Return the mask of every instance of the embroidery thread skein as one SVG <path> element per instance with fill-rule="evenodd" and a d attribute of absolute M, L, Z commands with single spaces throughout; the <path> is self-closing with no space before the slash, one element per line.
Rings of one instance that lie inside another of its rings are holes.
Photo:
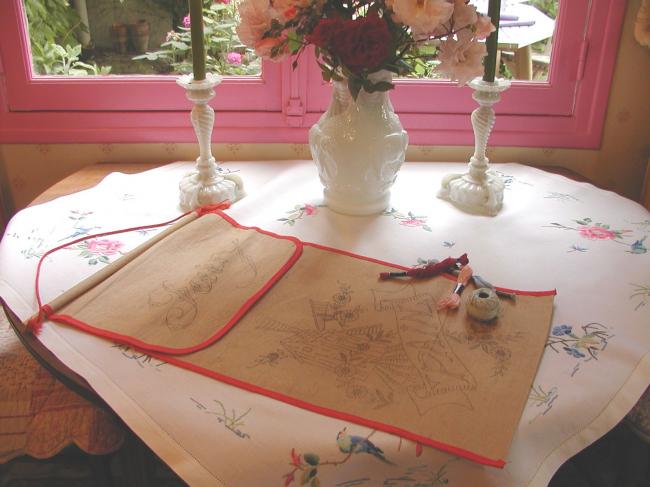
<path fill-rule="evenodd" d="M 466 253 L 457 258 L 449 257 L 439 262 L 433 262 L 422 266 L 414 267 L 406 271 L 388 272 L 384 272 L 380 273 L 380 279 L 385 280 L 397 277 L 410 277 L 419 278 L 432 277 L 448 271 L 454 268 L 458 264 L 465 266 L 467 265 L 469 261 Z"/>
<path fill-rule="evenodd" d="M 460 305 L 460 295 L 471 279 L 473 272 L 469 265 L 465 265 L 460 271 L 457 279 L 457 283 L 451 295 L 440 300 L 437 304 L 437 310 L 450 309 L 457 309 Z"/>

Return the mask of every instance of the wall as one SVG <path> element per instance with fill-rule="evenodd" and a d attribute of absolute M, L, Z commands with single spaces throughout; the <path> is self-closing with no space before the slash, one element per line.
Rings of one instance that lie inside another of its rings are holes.
<path fill-rule="evenodd" d="M 637 44 L 633 37 L 634 21 L 641 0 L 630 0 L 628 4 L 609 102 L 602 143 L 600 150 L 547 149 L 498 147 L 489 150 L 492 162 L 520 162 L 529 164 L 566 167 L 588 178 L 598 185 L 633 199 L 639 199 L 646 165 L 650 152 L 650 50 Z M 4 164 L 4 169 L 16 209 L 20 209 L 53 183 L 85 165 L 100 162 L 166 162 L 195 159 L 198 149 L 194 144 L 161 143 L 157 144 L 35 144 L 16 144 L 0 146 L 0 164 Z M 213 149 L 218 160 L 295 159 L 310 159 L 308 146 L 298 144 L 216 144 Z M 467 161 L 472 151 L 470 147 L 411 146 L 407 154 L 407 161 Z"/>

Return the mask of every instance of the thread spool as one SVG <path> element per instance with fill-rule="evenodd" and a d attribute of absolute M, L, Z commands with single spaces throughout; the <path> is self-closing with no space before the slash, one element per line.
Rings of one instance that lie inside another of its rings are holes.
<path fill-rule="evenodd" d="M 467 311 L 470 317 L 482 322 L 488 322 L 493 320 L 498 316 L 500 309 L 500 304 L 499 299 L 495 291 L 489 288 L 479 288 L 472 293 L 467 304 Z"/>

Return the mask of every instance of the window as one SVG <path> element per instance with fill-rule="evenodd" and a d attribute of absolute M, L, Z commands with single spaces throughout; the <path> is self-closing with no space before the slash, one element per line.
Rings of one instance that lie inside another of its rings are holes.
<path fill-rule="evenodd" d="M 24 0 L 5 0 L 0 21 L 0 55 L 2 63 L 0 122 L 3 128 L 0 142 L 147 142 L 196 140 L 187 116 L 190 105 L 173 76 L 117 74 L 71 77 L 35 74 L 33 69 Z M 558 8 L 548 70 L 536 81 L 515 81 L 496 106 L 498 121 L 491 139 L 493 145 L 594 148 L 599 145 L 625 4 L 614 0 L 506 0 L 503 4 L 534 4 L 555 2 Z M 307 143 L 307 131 L 328 105 L 330 87 L 322 81 L 319 70 L 315 63 L 302 63 L 293 71 L 289 62 L 279 64 L 264 61 L 260 75 L 227 76 L 217 88 L 212 104 L 216 111 L 214 141 Z M 473 136 L 468 115 L 476 106 L 469 88 L 460 88 L 443 80 L 403 79 L 390 95 L 413 144 L 472 145 Z M 503 65 L 510 65 L 517 54 L 516 45 L 508 50 L 507 35 L 501 33 Z M 484 0 L 473 0 L 480 7 Z"/>

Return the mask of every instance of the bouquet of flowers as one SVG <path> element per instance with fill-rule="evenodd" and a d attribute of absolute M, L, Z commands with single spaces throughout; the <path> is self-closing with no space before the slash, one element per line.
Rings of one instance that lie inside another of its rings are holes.
<path fill-rule="evenodd" d="M 300 55 L 307 46 L 314 45 L 316 55 L 324 80 L 347 81 L 350 92 L 355 99 L 362 88 L 369 93 L 390 90 L 395 86 L 389 81 L 374 81 L 368 76 L 383 69 L 402 77 L 413 72 L 425 60 L 437 56 L 439 74 L 463 84 L 484 72 L 482 62 L 487 50 L 483 41 L 494 29 L 489 17 L 482 15 L 466 0 L 243 0 L 239 6 L 240 22 L 237 29 L 238 36 L 243 43 L 253 48 L 258 55 L 265 59 L 281 60 L 290 55 L 296 56 L 292 66 L 296 66 Z M 434 48 L 422 49 L 426 45 Z"/>

